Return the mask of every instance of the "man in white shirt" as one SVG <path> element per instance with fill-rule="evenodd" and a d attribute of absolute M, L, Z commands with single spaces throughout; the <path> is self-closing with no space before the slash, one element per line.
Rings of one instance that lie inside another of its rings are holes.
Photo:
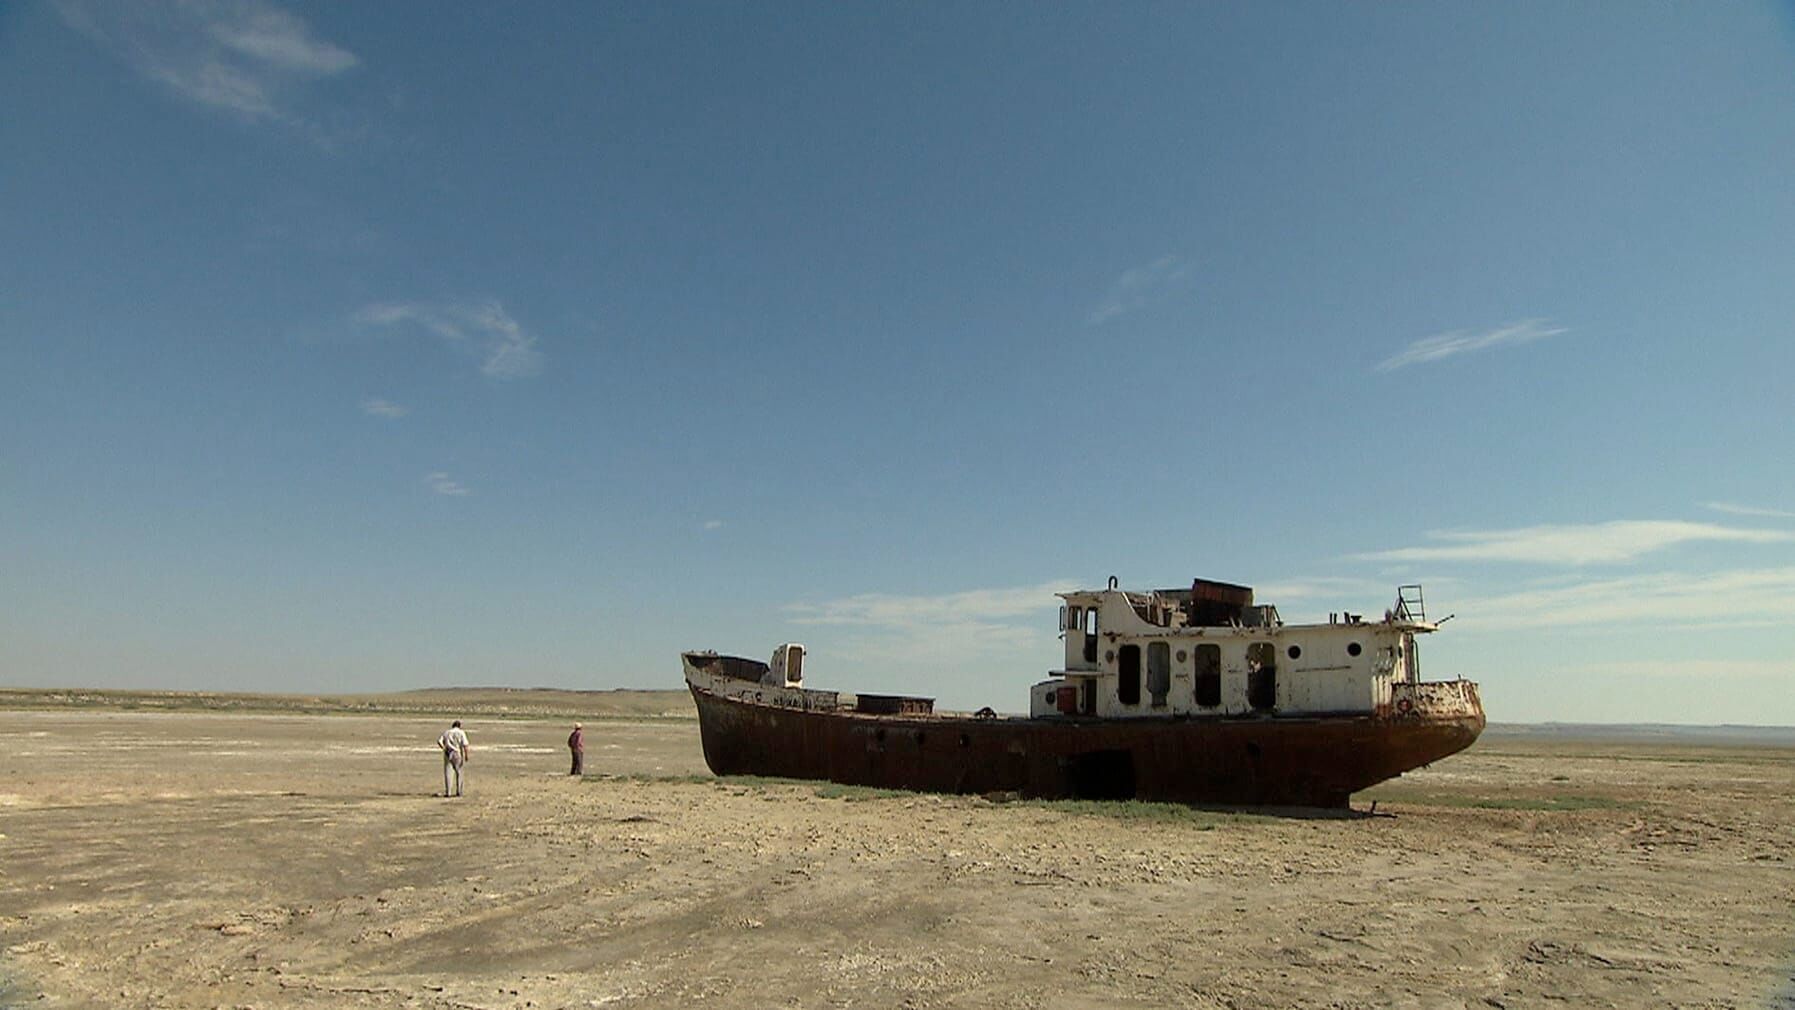
<path fill-rule="evenodd" d="M 468 759 L 469 745 L 467 736 L 461 726 L 460 720 L 455 720 L 449 729 L 439 737 L 438 744 L 443 753 L 445 790 L 444 797 L 463 796 L 465 776 L 465 765 Z"/>

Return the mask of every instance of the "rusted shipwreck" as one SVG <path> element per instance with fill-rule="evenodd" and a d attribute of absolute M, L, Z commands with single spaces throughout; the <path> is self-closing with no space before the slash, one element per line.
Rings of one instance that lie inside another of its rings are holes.
<path fill-rule="evenodd" d="M 1130 798 L 1197 803 L 1345 807 L 1352 793 L 1465 749 L 1486 725 L 1476 684 L 1465 680 L 1422 682 L 1416 639 L 1440 626 L 1426 619 L 1420 586 L 1399 587 L 1396 603 L 1376 621 L 1351 613 L 1332 614 L 1326 624 L 1284 624 L 1274 606 L 1255 604 L 1250 587 L 1196 579 L 1189 588 L 1134 593 L 1117 588 L 1113 578 L 1106 589 L 1063 593 L 1059 624 L 1065 641 L 1065 666 L 1031 688 L 1028 717 L 936 712 L 931 698 L 814 690 L 803 686 L 804 646 L 780 644 L 769 663 L 702 650 L 682 654 L 685 677 L 696 702 L 706 762 L 714 772 L 832 780 L 846 784 L 953 793 L 1011 792 L 1034 797 Z"/>

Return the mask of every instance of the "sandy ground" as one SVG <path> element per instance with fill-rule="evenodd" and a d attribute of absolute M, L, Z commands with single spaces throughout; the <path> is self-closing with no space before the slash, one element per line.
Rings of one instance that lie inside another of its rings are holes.
<path fill-rule="evenodd" d="M 790 783 L 709 779 L 691 721 L 589 723 L 588 777 L 565 776 L 565 722 L 473 722 L 469 796 L 442 799 L 437 719 L 45 711 L 0 713 L 0 866 L 1 1004 L 61 1007 L 1241 1007 L 1783 1007 L 1795 958 L 1795 752 L 1486 739 L 1470 752 L 1376 790 L 1379 816 L 1342 819 L 883 794 Z"/>

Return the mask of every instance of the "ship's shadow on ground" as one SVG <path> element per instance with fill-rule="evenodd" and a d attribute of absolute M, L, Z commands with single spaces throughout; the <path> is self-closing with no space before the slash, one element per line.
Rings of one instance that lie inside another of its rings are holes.
<path fill-rule="evenodd" d="M 1393 819 L 1396 815 L 1388 810 L 1376 810 L 1376 803 L 1360 808 L 1333 808 L 1290 806 L 1250 806 L 1192 805 L 1191 809 L 1207 812 L 1258 816 L 1294 820 L 1340 820 Z"/>
<path fill-rule="evenodd" d="M 1036 798 L 1009 793 L 983 794 L 982 799 L 994 805 L 1018 804 L 1043 805 L 1052 808 L 1118 816 L 1127 818 L 1142 817 L 1155 820 L 1158 815 L 1197 814 L 1224 816 L 1242 816 L 1304 821 L 1394 819 L 1396 815 L 1393 811 L 1377 809 L 1377 800 L 1358 807 L 1315 807 L 1311 806 L 1202 803 L 1186 803 L 1118 798 Z"/>
<path fill-rule="evenodd" d="M 1378 800 L 1351 807 L 1193 803 L 1114 797 L 1038 797 L 1012 792 L 954 794 L 838 783 L 829 780 L 745 775 L 703 775 L 695 776 L 634 776 L 649 781 L 686 782 L 702 781 L 737 789 L 763 790 L 777 786 L 810 791 L 818 798 L 857 801 L 923 796 L 959 797 L 983 802 L 995 807 L 1029 806 L 1127 819 L 1161 820 L 1200 815 L 1261 817 L 1274 819 L 1312 821 L 1347 821 L 1396 818 L 1394 811 L 1378 810 Z M 586 781 L 601 781 L 605 776 L 588 776 Z"/>
<path fill-rule="evenodd" d="M 1259 817 L 1288 820 L 1315 821 L 1352 821 L 1372 819 L 1394 819 L 1396 815 L 1388 810 L 1377 810 L 1375 802 L 1362 808 L 1204 804 L 1164 804 L 1171 807 L 1208 814 Z M 1111 801 L 1090 801 L 1100 803 Z"/>

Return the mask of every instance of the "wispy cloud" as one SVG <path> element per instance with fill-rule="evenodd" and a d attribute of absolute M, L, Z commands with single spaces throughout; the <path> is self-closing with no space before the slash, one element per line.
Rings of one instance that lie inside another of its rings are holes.
<path fill-rule="evenodd" d="M 1660 659 L 1656 660 L 1623 660 L 1572 665 L 1561 668 L 1564 674 L 1607 676 L 1625 678 L 1685 678 L 1702 681 L 1776 679 L 1795 681 L 1795 660 Z"/>
<path fill-rule="evenodd" d="M 540 371 L 542 355 L 536 348 L 537 339 L 508 314 L 497 300 L 490 300 L 468 303 L 383 303 L 366 306 L 354 315 L 355 321 L 365 325 L 419 327 L 452 345 L 468 349 L 479 356 L 483 373 L 493 378 L 510 379 L 531 376 Z"/>
<path fill-rule="evenodd" d="M 1093 325 L 1100 325 L 1122 315 L 1143 307 L 1189 273 L 1189 267 L 1186 261 L 1177 256 L 1167 255 L 1148 263 L 1128 269 L 1113 283 L 1097 306 L 1088 316 L 1088 322 Z"/>
<path fill-rule="evenodd" d="M 1393 596 L 1394 585 L 1357 578 L 1319 576 L 1315 577 L 1301 577 L 1255 585 L 1255 599 L 1262 603 L 1282 604 L 1287 601 L 1321 600 L 1331 604 L 1358 605 L 1370 594 L 1376 597 Z"/>
<path fill-rule="evenodd" d="M 1388 371 L 1411 365 L 1436 361 L 1459 354 L 1485 350 L 1501 346 L 1528 343 L 1568 332 L 1566 327 L 1549 326 L 1543 319 L 1529 319 L 1484 332 L 1452 331 L 1419 339 L 1376 366 L 1378 371 Z"/>
<path fill-rule="evenodd" d="M 1580 582 L 1566 586 L 1533 588 L 1482 598 L 1456 598 L 1452 605 L 1467 629 L 1492 630 L 1498 629 L 1651 624 L 1663 629 L 1697 627 L 1784 626 L 1795 617 L 1795 567 L 1730 570 L 1700 574 L 1656 573 Z"/>
<path fill-rule="evenodd" d="M 869 689 L 916 690 L 912 676 L 923 671 L 965 669 L 968 662 L 995 665 L 1016 663 L 1018 657 L 1037 656 L 1043 664 L 1051 662 L 1056 631 L 1053 613 L 1059 602 L 1053 594 L 1077 587 L 1070 581 L 1056 581 L 1028 587 L 980 589 L 934 595 L 863 594 L 817 603 L 795 603 L 784 608 L 795 624 L 812 626 L 829 641 L 825 648 L 833 666 L 863 667 Z"/>
<path fill-rule="evenodd" d="M 360 407 L 364 413 L 369 415 L 383 418 L 394 419 L 406 416 L 409 412 L 408 408 L 381 398 L 375 398 L 371 397 L 363 400 Z"/>
<path fill-rule="evenodd" d="M 432 491 L 438 494 L 448 496 L 465 496 L 471 493 L 467 487 L 459 482 L 450 478 L 448 473 L 439 471 L 426 474 L 426 481 Z"/>
<path fill-rule="evenodd" d="M 1536 526 L 1509 530 L 1429 532 L 1427 537 L 1433 544 L 1354 555 L 1357 560 L 1392 561 L 1488 561 L 1580 565 L 1624 562 L 1660 549 L 1691 542 L 1773 543 L 1795 540 L 1795 534 L 1780 531 L 1736 528 L 1706 523 L 1664 520 L 1619 520 L 1597 524 Z"/>
<path fill-rule="evenodd" d="M 111 0 L 56 0 L 64 21 L 117 56 L 145 77 L 198 104 L 230 112 L 250 121 L 276 121 L 290 118 L 285 106 L 287 94 L 298 85 L 344 73 L 360 63 L 354 53 L 315 36 L 304 20 L 266 0 L 186 0 L 176 3 L 140 3 Z"/>
<path fill-rule="evenodd" d="M 1751 517 L 1785 519 L 1795 519 L 1795 512 L 1770 508 L 1758 507 L 1719 502 L 1707 502 L 1703 506 L 1711 510 L 1733 515 Z"/>
<path fill-rule="evenodd" d="M 784 607 L 795 623 L 823 625 L 853 625 L 900 629 L 938 629 L 948 624 L 987 625 L 1040 612 L 1057 606 L 1053 595 L 1076 588 L 1075 582 L 1055 581 L 1033 586 L 972 590 L 936 595 L 861 594 L 819 603 L 794 603 Z"/>
<path fill-rule="evenodd" d="M 725 525 L 724 521 L 719 519 L 706 520 L 702 525 L 702 529 L 706 531 L 712 531 L 720 529 Z"/>

